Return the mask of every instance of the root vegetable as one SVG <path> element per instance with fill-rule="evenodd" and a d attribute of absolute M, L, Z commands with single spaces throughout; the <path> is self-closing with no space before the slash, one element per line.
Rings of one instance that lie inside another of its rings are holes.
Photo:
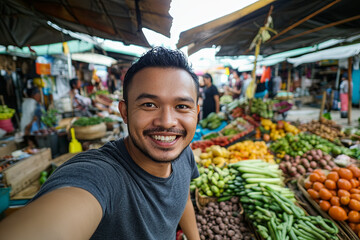
<path fill-rule="evenodd" d="M 311 161 L 310 163 L 310 167 L 314 169 L 317 168 L 317 164 L 318 165 L 316 161 Z"/>

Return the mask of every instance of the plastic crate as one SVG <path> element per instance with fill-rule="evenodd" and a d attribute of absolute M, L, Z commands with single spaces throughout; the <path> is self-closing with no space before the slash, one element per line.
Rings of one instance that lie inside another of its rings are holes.
<path fill-rule="evenodd" d="M 0 214 L 9 207 L 10 201 L 10 192 L 11 188 L 0 188 Z"/>

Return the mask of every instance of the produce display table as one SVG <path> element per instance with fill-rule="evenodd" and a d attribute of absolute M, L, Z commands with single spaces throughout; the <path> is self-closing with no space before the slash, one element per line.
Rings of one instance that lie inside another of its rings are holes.
<path fill-rule="evenodd" d="M 10 154 L 17 149 L 17 147 L 15 141 L 0 141 L 0 157 L 5 155 L 9 155 Z"/>

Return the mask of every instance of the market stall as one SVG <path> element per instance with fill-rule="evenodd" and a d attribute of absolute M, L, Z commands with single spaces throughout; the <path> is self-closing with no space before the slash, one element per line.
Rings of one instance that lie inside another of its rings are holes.
<path fill-rule="evenodd" d="M 197 214 L 198 228 L 202 239 L 287 239 L 301 239 L 305 234 L 307 238 L 322 239 L 357 239 L 359 231 L 357 227 L 359 223 L 357 206 L 358 198 L 358 160 L 360 156 L 357 145 L 346 146 L 341 143 L 347 137 L 343 129 L 333 121 L 323 118 L 299 125 L 282 120 L 276 122 L 274 114 L 268 114 L 276 102 L 257 103 L 265 106 L 255 106 L 243 101 L 237 101 L 227 104 L 225 118 L 221 119 L 229 124 L 219 129 L 211 129 L 211 122 L 208 126 L 209 119 L 199 123 L 203 129 L 208 127 L 211 132 L 202 136 L 202 140 L 198 140 L 191 143 L 200 174 L 200 177 L 192 181 L 190 188 L 193 195 Z M 230 141 L 238 132 L 230 136 L 223 135 L 225 130 L 234 128 L 243 135 L 234 141 Z M 347 134 L 357 133 L 356 129 L 348 129 Z M 256 134 L 250 134 L 245 129 L 252 129 Z M 222 216 L 235 216 L 229 218 Z"/>

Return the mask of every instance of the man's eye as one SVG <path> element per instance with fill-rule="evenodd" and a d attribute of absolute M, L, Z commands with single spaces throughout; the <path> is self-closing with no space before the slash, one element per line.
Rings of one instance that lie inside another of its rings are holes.
<path fill-rule="evenodd" d="M 177 105 L 177 108 L 180 109 L 186 109 L 191 108 L 189 106 L 181 104 L 182 105 Z"/>
<path fill-rule="evenodd" d="M 152 103 L 144 103 L 143 106 L 146 107 L 150 108 L 157 107 Z"/>

